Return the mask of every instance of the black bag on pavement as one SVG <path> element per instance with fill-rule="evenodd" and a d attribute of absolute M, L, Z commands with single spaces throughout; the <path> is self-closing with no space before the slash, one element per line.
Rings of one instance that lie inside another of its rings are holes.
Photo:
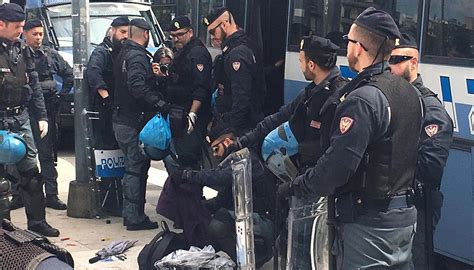
<path fill-rule="evenodd" d="M 139 270 L 154 270 L 154 263 L 161 259 L 172 252 L 181 249 L 185 250 L 189 249 L 189 245 L 185 241 L 183 233 L 177 233 L 170 231 L 166 221 L 161 222 L 162 231 L 157 234 L 140 252 L 138 258 Z"/>

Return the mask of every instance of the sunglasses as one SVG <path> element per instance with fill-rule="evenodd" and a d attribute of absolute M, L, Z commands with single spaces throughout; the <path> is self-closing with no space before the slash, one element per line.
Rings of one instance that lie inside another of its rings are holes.
<path fill-rule="evenodd" d="M 348 35 L 345 35 L 344 34 L 343 39 L 346 43 L 349 42 L 361 44 L 359 45 L 366 51 L 368 51 L 368 49 L 360 42 L 349 38 Z"/>
<path fill-rule="evenodd" d="M 208 31 L 210 35 L 214 35 L 216 30 L 222 23 L 223 22 L 220 23 L 215 27 L 211 29 Z"/>
<path fill-rule="evenodd" d="M 189 32 L 189 28 L 187 31 L 178 33 L 172 33 L 169 35 L 173 38 L 181 38 L 186 34 Z"/>
<path fill-rule="evenodd" d="M 389 64 L 393 65 L 398 64 L 411 59 L 413 58 L 412 56 L 396 55 L 392 55 L 389 60 Z"/>
<path fill-rule="evenodd" d="M 215 145 L 211 147 L 213 152 L 213 153 L 217 153 L 219 151 L 220 147 L 220 144 L 221 146 L 224 142 L 225 141 L 221 141 Z"/>

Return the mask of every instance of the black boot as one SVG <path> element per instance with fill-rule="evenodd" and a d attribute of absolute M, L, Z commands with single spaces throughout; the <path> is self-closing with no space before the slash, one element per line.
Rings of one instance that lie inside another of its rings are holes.
<path fill-rule="evenodd" d="M 58 210 L 65 210 L 67 209 L 67 205 L 59 199 L 57 195 L 53 195 L 47 194 L 46 197 L 46 204 L 45 202 L 46 207 L 47 207 Z"/>
<path fill-rule="evenodd" d="M 10 202 L 10 209 L 13 210 L 15 210 L 24 207 L 24 204 L 22 199 L 20 195 L 14 195 L 13 194 L 12 199 Z"/>
<path fill-rule="evenodd" d="M 126 228 L 128 231 L 147 230 L 159 228 L 157 222 L 154 222 L 149 219 L 149 217 L 146 217 L 141 223 L 135 224 L 130 224 L 126 226 Z"/>
<path fill-rule="evenodd" d="M 52 227 L 45 221 L 38 224 L 32 226 L 30 227 L 29 225 L 28 229 L 35 232 L 43 235 L 47 237 L 58 237 L 60 233 L 59 230 L 56 229 Z"/>

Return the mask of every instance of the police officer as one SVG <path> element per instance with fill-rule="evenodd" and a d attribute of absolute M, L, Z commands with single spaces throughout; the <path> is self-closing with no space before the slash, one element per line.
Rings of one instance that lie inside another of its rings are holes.
<path fill-rule="evenodd" d="M 91 105 L 94 111 L 99 113 L 99 119 L 92 121 L 93 129 L 94 146 L 96 149 L 111 150 L 118 149 L 118 145 L 114 135 L 112 123 L 113 99 L 115 84 L 113 71 L 116 58 L 122 46 L 123 41 L 127 38 L 129 21 L 128 17 L 124 16 L 119 16 L 112 21 L 107 35 L 103 40 L 94 50 L 90 56 L 86 71 L 87 79 L 90 91 L 92 91 L 91 98 Z M 115 196 L 109 196 L 109 198 L 120 198 L 116 201 L 112 200 L 107 200 L 104 205 L 105 210 L 111 215 L 118 216 L 122 215 L 121 187 L 120 178 L 111 178 L 101 177 L 100 185 L 102 190 L 108 190 L 111 194 L 115 193 Z"/>
<path fill-rule="evenodd" d="M 211 116 L 210 102 L 211 90 L 211 79 L 212 59 L 207 49 L 201 41 L 195 36 L 189 19 L 185 16 L 178 16 L 172 20 L 169 29 L 176 50 L 174 58 L 170 68 L 170 74 L 166 89 L 166 99 L 169 103 L 183 107 L 187 114 L 188 123 L 187 130 L 184 130 L 182 136 L 176 136 L 177 132 L 174 132 L 173 144 L 178 158 L 179 165 L 190 167 L 199 168 L 202 150 L 202 146 L 206 132 L 206 128 Z M 172 160 L 169 156 L 165 161 L 168 171 L 172 170 Z"/>
<path fill-rule="evenodd" d="M 127 38 L 129 21 L 127 16 L 121 16 L 114 19 L 110 26 L 109 35 L 103 38 L 103 42 L 96 47 L 90 56 L 86 72 L 90 90 L 93 92 L 92 99 L 92 107 L 99 112 L 99 120 L 93 121 L 93 126 L 95 146 L 98 149 L 116 149 L 117 145 L 113 132 L 111 119 L 112 115 L 114 84 L 114 80 L 113 71 L 115 59 L 120 51 L 123 41 Z"/>
<path fill-rule="evenodd" d="M 0 8 L 0 71 L 3 78 L 1 86 L 2 94 L 0 101 L 0 108 L 1 128 L 23 135 L 27 145 L 27 156 L 16 164 L 20 177 L 20 193 L 25 205 L 29 229 L 47 236 L 54 237 L 59 235 L 59 231 L 48 224 L 45 220 L 45 202 L 42 179 L 36 163 L 36 150 L 29 120 L 30 116 L 27 106 L 30 102 L 31 114 L 39 121 L 33 125 L 39 125 L 40 137 L 44 138 L 48 131 L 47 116 L 42 91 L 38 79 L 38 74 L 34 69 L 33 51 L 18 39 L 24 28 L 25 14 L 22 8 L 15 4 L 2 4 Z M 5 194 L 2 190 L 1 194 Z"/>
<path fill-rule="evenodd" d="M 345 38 L 348 42 L 347 55 L 349 66 L 359 74 L 343 88 L 346 92 L 341 103 L 337 106 L 330 136 L 330 146 L 314 167 L 310 168 L 291 183 L 290 190 L 298 197 L 332 195 L 336 196 L 336 210 L 339 223 L 339 243 L 338 256 L 343 269 L 388 268 L 395 266 L 399 269 L 410 269 L 411 249 L 416 220 L 416 211 L 412 201 L 411 191 L 416 166 L 419 134 L 422 120 L 421 104 L 417 94 L 407 81 L 390 73 L 387 61 L 393 48 L 400 37 L 399 31 L 392 17 L 384 11 L 369 7 L 357 17 Z"/>
<path fill-rule="evenodd" d="M 228 105 L 223 108 L 219 107 L 219 112 L 224 120 L 230 122 L 235 130 L 240 135 L 256 126 L 263 118 L 264 75 L 262 63 L 256 57 L 256 51 L 250 44 L 247 36 L 244 31 L 239 29 L 230 11 L 225 8 L 219 8 L 203 19 L 208 31 L 213 39 L 222 41 L 221 46 L 224 58 L 223 65 L 226 79 L 221 80 L 224 84 L 223 95 L 219 97 L 219 102 Z"/>
<path fill-rule="evenodd" d="M 45 182 L 46 202 L 46 206 L 58 210 L 67 210 L 67 205 L 58 198 L 58 187 L 57 180 L 58 174 L 55 166 L 56 132 L 56 119 L 59 107 L 59 98 L 56 92 L 56 82 L 53 76 L 56 75 L 62 78 L 63 82 L 60 94 L 68 93 L 73 84 L 73 74 L 72 69 L 69 65 L 56 50 L 43 45 L 44 28 L 41 20 L 34 19 L 26 22 L 24 28 L 24 37 L 26 44 L 32 48 L 34 52 L 35 68 L 38 74 L 40 83 L 43 93 L 48 119 L 49 127 L 49 131 L 44 138 L 40 138 L 40 132 L 35 124 L 38 120 L 33 116 L 31 117 L 32 125 L 32 129 L 36 144 L 41 168 L 41 174 Z"/>
<path fill-rule="evenodd" d="M 139 146 L 139 133 L 146 122 L 145 112 L 158 112 L 167 113 L 169 105 L 164 102 L 159 92 L 155 91 L 155 75 L 152 69 L 151 62 L 152 56 L 146 49 L 150 36 L 151 26 L 143 19 L 132 19 L 129 26 L 129 39 L 124 41 L 122 49 L 117 58 L 114 68 L 115 83 L 113 125 L 114 132 L 120 148 L 125 155 L 125 173 L 122 180 L 123 190 L 123 212 L 124 224 L 128 230 L 134 230 L 153 229 L 158 227 L 157 223 L 151 221 L 144 213 L 147 173 L 150 166 L 150 161 Z"/>
<path fill-rule="evenodd" d="M 309 166 L 315 165 L 316 162 L 323 153 L 325 149 L 321 149 L 320 139 L 322 132 L 330 128 L 332 120 L 332 114 L 321 114 L 320 112 L 323 105 L 330 96 L 334 94 L 336 90 L 342 87 L 347 82 L 341 76 L 338 67 L 335 65 L 337 57 L 336 51 L 339 47 L 327 39 L 316 36 L 307 36 L 302 39 L 299 53 L 300 68 L 306 80 L 312 81 L 298 95 L 292 102 L 280 108 L 278 112 L 268 116 L 258 124 L 256 128 L 237 139 L 238 148 L 261 143 L 267 134 L 285 122 L 290 120 L 290 124 L 292 131 L 298 142 L 299 162 L 302 173 Z"/>
<path fill-rule="evenodd" d="M 433 262 L 433 236 L 435 227 L 439 220 L 443 201 L 443 196 L 440 190 L 440 186 L 444 168 L 448 157 L 453 134 L 453 122 L 435 93 L 423 85 L 423 81 L 418 71 L 418 65 L 419 53 L 417 43 L 413 36 L 407 33 L 403 33 L 399 45 L 393 50 L 389 62 L 392 73 L 396 75 L 401 76 L 412 84 L 421 93 L 424 106 L 424 116 L 420 139 L 420 143 L 418 155 L 418 161 L 415 176 L 417 182 L 416 189 L 415 205 L 417 209 L 418 216 L 417 221 L 417 230 L 413 242 L 413 261 L 415 269 L 431 269 L 434 267 Z"/>
<path fill-rule="evenodd" d="M 197 170 L 188 169 L 173 171 L 170 178 L 173 184 L 177 185 L 186 184 L 195 184 L 212 188 L 218 191 L 218 195 L 214 198 L 206 202 L 206 206 L 211 212 L 213 216 L 208 228 L 208 233 L 212 244 L 217 250 L 221 250 L 229 254 L 234 261 L 236 261 L 236 238 L 233 193 L 232 194 L 233 179 L 231 166 Z M 276 179 L 265 167 L 259 156 L 259 152 L 253 148 L 249 148 L 251 157 L 252 177 L 252 185 L 254 230 L 256 242 L 256 266 L 260 267 L 272 257 L 273 221 L 274 217 L 273 213 L 276 190 Z M 217 159 L 222 160 L 234 151 L 231 147 L 236 139 L 234 131 L 229 124 L 221 121 L 214 124 L 209 135 L 213 154 Z"/>

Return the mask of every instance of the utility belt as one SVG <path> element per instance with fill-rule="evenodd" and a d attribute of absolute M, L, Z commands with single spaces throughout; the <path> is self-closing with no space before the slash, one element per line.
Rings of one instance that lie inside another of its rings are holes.
<path fill-rule="evenodd" d="M 349 223 L 354 222 L 357 217 L 367 214 L 369 212 L 385 212 L 396 209 L 410 208 L 410 207 L 414 206 L 414 194 L 412 190 L 409 190 L 384 199 L 379 199 L 369 198 L 360 194 L 357 194 L 353 192 L 337 196 L 336 203 L 336 214 L 339 220 L 344 223 Z"/>
<path fill-rule="evenodd" d="M 44 94 L 47 93 L 56 93 L 56 82 L 53 80 L 47 80 L 41 81 L 40 79 L 40 85 Z"/>
<path fill-rule="evenodd" d="M 20 115 L 26 108 L 23 104 L 19 106 L 0 108 L 0 117 L 12 117 Z"/>

